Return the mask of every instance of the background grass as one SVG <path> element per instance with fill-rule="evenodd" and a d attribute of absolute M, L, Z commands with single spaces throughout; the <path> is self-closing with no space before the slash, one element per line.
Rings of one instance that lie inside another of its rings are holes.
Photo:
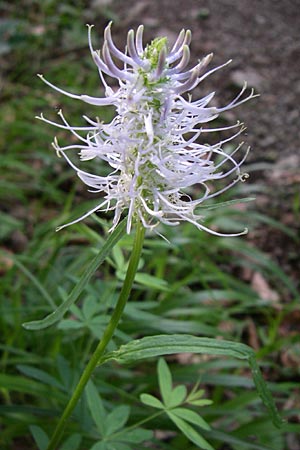
<path fill-rule="evenodd" d="M 0 22 L 2 81 L 0 117 L 1 177 L 0 185 L 1 223 L 0 286 L 1 306 L 1 449 L 32 449 L 35 445 L 29 429 L 33 424 L 50 433 L 108 319 L 123 279 L 132 242 L 132 236 L 124 237 L 81 296 L 80 300 L 58 325 L 45 330 L 30 332 L 22 328 L 22 322 L 42 318 L 64 300 L 105 238 L 111 220 L 108 216 L 96 217 L 55 234 L 55 227 L 81 214 L 96 202 L 49 146 L 55 130 L 33 118 L 41 113 L 54 121 L 62 101 L 65 114 L 81 123 L 80 115 L 98 116 L 106 122 L 112 115 L 112 111 L 84 105 L 55 94 L 36 77 L 36 73 L 44 73 L 53 83 L 78 93 L 101 94 L 101 87 L 87 48 L 86 23 L 92 17 L 100 37 L 105 23 L 112 18 L 117 21 L 119 17 L 112 7 L 94 11 L 87 1 L 69 2 L 23 0 L 19 9 L 7 1 L 2 2 L 3 16 Z M 146 239 L 145 248 L 133 294 L 111 349 L 136 337 L 161 333 L 190 333 L 194 335 L 224 338 L 249 344 L 255 348 L 277 404 L 287 423 L 280 429 L 274 428 L 254 389 L 247 365 L 237 360 L 186 355 L 167 358 L 176 384 L 183 383 L 190 388 L 199 380 L 213 404 L 202 409 L 201 413 L 214 429 L 204 435 L 217 449 L 298 449 L 299 420 L 299 326 L 297 322 L 299 295 L 295 284 L 272 258 L 259 250 L 252 238 L 218 238 L 200 232 L 188 224 L 162 230 L 170 243 L 150 235 Z M 139 402 L 140 392 L 157 393 L 156 361 L 123 367 L 110 364 L 95 373 L 94 382 L 108 412 L 120 405 L 131 407 L 129 425 L 146 418 L 152 413 Z M 271 226 L 278 228 L 297 244 L 294 232 L 258 213 L 248 208 L 215 209 L 207 213 L 206 222 L 227 230 Z M 90 449 L 99 438 L 88 402 L 83 398 L 68 428 L 64 450 Z M 145 428 L 159 430 L 145 447 L 168 449 L 196 448 L 163 417 L 146 424 Z M 257 185 L 241 185 L 234 195 L 252 195 L 258 189 Z M 37 441 L 40 428 L 31 428 Z M 69 139 L 65 133 L 58 131 L 58 138 Z"/>

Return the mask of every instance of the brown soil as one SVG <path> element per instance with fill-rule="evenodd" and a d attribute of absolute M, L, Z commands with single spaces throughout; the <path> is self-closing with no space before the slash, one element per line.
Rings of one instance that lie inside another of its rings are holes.
<path fill-rule="evenodd" d="M 242 85 L 245 79 L 261 95 L 259 100 L 246 104 L 242 110 L 234 111 L 234 117 L 240 116 L 246 122 L 249 132 L 248 141 L 253 148 L 253 158 L 257 161 L 276 161 L 294 155 L 300 156 L 299 147 L 300 129 L 299 125 L 300 115 L 299 105 L 300 95 L 300 26 L 300 0 L 209 0 L 126 0 L 115 0 L 111 6 L 120 19 L 115 26 L 114 33 L 119 32 L 122 39 L 129 28 L 144 23 L 146 30 L 146 38 L 150 39 L 154 36 L 167 35 L 172 41 L 182 28 L 191 29 L 193 34 L 192 57 L 196 60 L 213 51 L 214 55 L 213 64 L 217 65 L 232 58 L 232 64 L 211 77 L 205 88 L 217 89 L 219 104 L 225 96 L 230 98 L 232 87 Z M 226 96 L 226 90 L 231 92 Z"/>

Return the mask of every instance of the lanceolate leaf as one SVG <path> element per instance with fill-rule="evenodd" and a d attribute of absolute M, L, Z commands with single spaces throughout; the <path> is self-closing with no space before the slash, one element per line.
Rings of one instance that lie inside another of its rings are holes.
<path fill-rule="evenodd" d="M 225 207 L 232 206 L 236 204 L 244 203 L 254 201 L 255 199 L 255 197 L 248 197 L 246 198 L 236 199 L 228 201 L 220 202 L 209 205 L 199 205 L 198 204 L 197 209 L 201 209 L 200 208 L 209 210 L 214 209 L 221 207 Z"/>
<path fill-rule="evenodd" d="M 116 407 L 107 415 L 106 422 L 106 435 L 110 435 L 124 427 L 124 426 L 128 419 L 130 412 L 130 407 L 127 405 L 120 405 Z"/>
<path fill-rule="evenodd" d="M 140 395 L 140 398 L 141 402 L 149 406 L 160 409 L 164 409 L 165 407 L 161 401 L 155 397 L 149 394 L 144 393 Z"/>
<path fill-rule="evenodd" d="M 252 370 L 254 383 L 263 402 L 268 410 L 274 424 L 277 426 L 282 426 L 282 420 L 279 414 L 256 361 L 255 354 L 253 350 L 246 345 L 229 341 L 197 337 L 189 335 L 182 335 L 159 335 L 142 338 L 121 346 L 118 350 L 108 353 L 101 358 L 99 364 L 112 360 L 122 363 L 128 363 L 138 361 L 146 358 L 155 357 L 163 355 L 187 352 L 199 354 L 204 354 L 226 356 L 247 360 Z"/>
<path fill-rule="evenodd" d="M 210 430 L 210 427 L 208 423 L 198 414 L 194 411 L 190 410 L 186 408 L 174 408 L 173 410 L 172 408 L 172 413 L 188 422 L 198 426 L 208 431 Z"/>
<path fill-rule="evenodd" d="M 117 350 L 106 354 L 99 362 L 100 364 L 109 360 L 115 360 L 121 363 L 128 363 L 143 359 L 169 354 L 184 352 L 188 352 L 202 354 L 211 354 L 216 355 L 229 356 L 247 360 L 250 356 L 254 355 L 254 351 L 246 345 L 229 341 L 197 337 L 191 335 L 181 334 L 174 334 L 170 335 L 157 335 L 131 341 L 127 344 L 123 345 Z"/>
<path fill-rule="evenodd" d="M 143 442 L 143 441 L 151 439 L 154 433 L 150 430 L 139 428 L 128 431 L 124 431 L 121 436 L 122 442 L 137 443 Z"/>
<path fill-rule="evenodd" d="M 64 443 L 61 447 L 60 450 L 78 450 L 81 443 L 82 437 L 79 433 L 75 433 L 69 437 Z"/>
<path fill-rule="evenodd" d="M 38 447 L 39 450 L 46 450 L 47 447 L 49 442 L 49 439 L 46 433 L 38 426 L 32 425 L 31 427 L 30 425 L 30 430 Z"/>
<path fill-rule="evenodd" d="M 92 261 L 82 276 L 78 283 L 77 282 L 67 299 L 53 312 L 43 319 L 29 322 L 23 324 L 23 328 L 30 330 L 38 330 L 49 327 L 61 319 L 71 306 L 75 303 L 93 275 L 98 268 L 100 264 L 102 264 L 114 246 L 121 238 L 125 234 L 126 222 L 124 219 L 107 239 L 97 256 Z"/>
<path fill-rule="evenodd" d="M 111 448 L 109 443 L 102 441 L 100 442 L 99 442 L 93 445 L 90 449 L 91 450 L 110 450 L 110 448 Z"/>
<path fill-rule="evenodd" d="M 169 417 L 183 433 L 186 436 L 193 442 L 198 446 L 204 450 L 214 450 L 212 446 L 190 425 L 187 422 L 180 418 L 171 411 L 169 412 L 167 412 L 167 413 Z"/>
<path fill-rule="evenodd" d="M 163 358 L 160 358 L 158 364 L 158 377 L 160 390 L 163 401 L 166 406 L 168 406 L 170 400 L 172 389 L 172 378 L 170 370 L 167 364 Z"/>
<path fill-rule="evenodd" d="M 173 390 L 169 401 L 167 405 L 167 406 L 172 408 L 177 406 L 183 403 L 185 399 L 187 394 L 187 390 L 185 386 L 183 385 L 177 385 Z"/>
<path fill-rule="evenodd" d="M 90 380 L 86 387 L 85 391 L 86 393 L 87 401 L 91 414 L 96 425 L 101 434 L 101 435 L 105 435 L 106 429 L 105 423 L 106 413 L 101 398 L 98 393 L 97 389 L 93 382 Z"/>

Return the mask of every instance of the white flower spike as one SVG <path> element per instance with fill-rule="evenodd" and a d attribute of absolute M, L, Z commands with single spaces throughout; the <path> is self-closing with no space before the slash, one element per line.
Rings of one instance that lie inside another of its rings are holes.
<path fill-rule="evenodd" d="M 246 85 L 235 99 L 225 107 L 220 108 L 207 106 L 213 97 L 214 93 L 192 102 L 190 93 L 184 99 L 183 94 L 193 89 L 205 78 L 226 64 L 204 72 L 213 55 L 206 56 L 193 69 L 185 70 L 190 58 L 189 46 L 192 32 L 182 30 L 170 51 L 166 38 L 156 38 L 147 46 L 143 47 L 143 25 L 139 26 L 135 35 L 133 29 L 128 32 L 126 51 L 122 53 L 115 45 L 111 36 L 111 23 L 105 30 L 102 51 L 94 51 L 91 39 L 92 26 L 88 26 L 89 47 L 105 90 L 105 98 L 71 94 L 53 85 L 39 75 L 44 82 L 62 94 L 97 106 L 114 105 L 117 114 L 110 123 L 106 124 L 84 117 L 89 126 L 83 127 L 72 127 L 59 110 L 62 124 L 57 124 L 46 119 L 41 115 L 39 119 L 70 131 L 78 140 L 79 144 L 60 147 L 55 139 L 53 146 L 59 155 L 63 156 L 79 177 L 93 192 L 101 194 L 101 201 L 96 207 L 74 221 L 59 228 L 78 222 L 96 211 L 114 211 L 113 230 L 118 223 L 123 212 L 127 210 L 127 230 L 129 234 L 134 220 L 140 220 L 146 228 L 153 229 L 161 223 L 174 226 L 183 221 L 191 222 L 199 229 L 218 235 L 224 235 L 203 226 L 203 217 L 197 214 L 197 208 L 205 201 L 225 191 L 243 178 L 240 168 L 247 155 L 248 150 L 240 160 L 235 159 L 236 152 L 241 148 L 241 144 L 229 153 L 224 150 L 224 145 L 242 132 L 244 128 L 239 122 L 232 126 L 220 128 L 202 128 L 204 124 L 218 117 L 220 113 L 235 107 L 256 96 L 252 90 L 248 96 L 242 98 Z M 77 150 L 81 161 L 94 160 L 95 172 L 100 158 L 112 169 L 110 175 L 102 176 L 84 171 L 75 164 L 69 153 Z M 235 127 L 239 130 L 230 137 L 211 146 L 202 139 L 205 133 L 227 130 Z M 224 187 L 210 192 L 216 181 L 233 174 L 237 175 Z M 105 80 L 104 75 L 117 79 L 119 87 L 114 91 Z M 197 185 L 198 199 L 192 199 L 190 193 L 192 185 Z M 82 132 L 88 133 L 83 138 Z M 244 232 L 228 235 L 234 236 Z"/>

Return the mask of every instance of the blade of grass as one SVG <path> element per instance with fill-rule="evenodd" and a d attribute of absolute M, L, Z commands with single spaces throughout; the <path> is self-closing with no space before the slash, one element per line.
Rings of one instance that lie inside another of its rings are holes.
<path fill-rule="evenodd" d="M 247 360 L 252 371 L 254 383 L 259 394 L 263 402 L 266 407 L 275 426 L 279 427 L 284 423 L 278 412 L 271 394 L 268 388 L 256 361 L 254 350 L 247 346 L 247 345 L 230 341 L 207 338 L 196 337 L 191 335 L 185 335 L 175 334 L 173 335 L 159 335 L 147 337 L 129 342 L 128 344 L 123 345 L 117 350 L 104 355 L 99 361 L 99 365 L 110 360 L 114 360 L 120 363 L 125 363 L 134 362 L 142 359 L 169 354 L 188 352 L 198 354 L 204 354 L 225 356 L 229 356 Z"/>
<path fill-rule="evenodd" d="M 89 281 L 92 276 L 98 268 L 100 264 L 104 261 L 113 247 L 121 238 L 125 234 L 126 224 L 125 218 L 108 238 L 96 257 L 91 262 L 77 284 L 76 284 L 68 297 L 58 308 L 43 319 L 24 323 L 23 327 L 28 330 L 40 330 L 48 327 L 59 321 L 68 310 L 72 304 L 74 304 Z"/>

